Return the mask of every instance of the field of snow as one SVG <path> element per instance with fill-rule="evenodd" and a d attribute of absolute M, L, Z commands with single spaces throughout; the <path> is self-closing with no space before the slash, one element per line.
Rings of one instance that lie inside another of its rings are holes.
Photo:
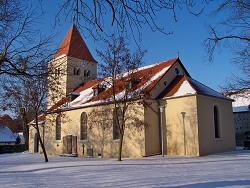
<path fill-rule="evenodd" d="M 43 154 L 16 153 L 14 154 L 6 154 L 0 155 L 0 188 L 6 188 L 23 187 L 27 188 L 32 187 L 51 187 L 55 188 L 60 187 L 80 188 L 85 187 L 144 187 L 177 187 L 182 188 L 193 187 L 197 188 L 216 187 L 250 187 L 250 150 L 242 150 L 242 148 L 235 151 L 201 157 L 179 156 L 157 156 L 145 158 L 130 159 L 126 158 L 120 162 L 114 158 L 110 159 L 94 158 L 76 158 L 49 156 L 49 163 L 44 163 Z"/>

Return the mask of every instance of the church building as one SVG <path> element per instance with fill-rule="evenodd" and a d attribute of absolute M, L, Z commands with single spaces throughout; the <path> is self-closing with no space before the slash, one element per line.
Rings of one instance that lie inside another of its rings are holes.
<path fill-rule="evenodd" d="M 171 155 L 201 156 L 215 153 L 235 150 L 235 136 L 232 106 L 233 100 L 193 79 L 179 58 L 173 58 L 141 67 L 135 70 L 133 79 L 128 77 L 128 72 L 117 76 L 117 83 L 121 84 L 115 91 L 115 98 L 121 98 L 125 96 L 126 91 L 130 90 L 133 95 L 127 95 L 130 104 L 125 115 L 128 119 L 123 141 L 122 157 L 142 157 L 160 154 Z M 49 76 L 48 80 L 57 79 L 57 84 L 49 84 L 48 99 L 48 109 L 46 114 L 40 119 L 39 124 L 47 154 L 52 155 L 87 157 L 102 157 L 106 158 L 117 157 L 120 137 L 117 133 L 117 126 L 114 117 L 114 108 L 118 108 L 111 99 L 112 87 L 108 83 L 110 77 L 97 78 L 97 63 L 74 24 L 68 32 L 48 66 L 53 73 L 53 78 Z M 38 143 L 36 129 L 30 124 L 30 140 L 29 153 L 41 152 Z M 143 128 L 135 125 L 135 121 L 148 125 Z"/>

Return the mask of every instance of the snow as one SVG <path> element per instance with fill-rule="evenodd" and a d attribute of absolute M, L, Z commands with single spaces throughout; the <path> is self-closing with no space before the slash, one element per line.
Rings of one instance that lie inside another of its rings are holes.
<path fill-rule="evenodd" d="M 52 60 L 54 61 L 61 58 L 66 56 L 66 54 L 63 54 L 58 57 Z"/>
<path fill-rule="evenodd" d="M 71 102 L 67 103 L 65 106 L 65 104 L 58 108 L 71 108 L 84 107 L 88 106 L 95 105 L 102 103 L 106 101 L 109 101 L 112 97 L 109 98 L 105 100 L 103 100 L 93 101 L 87 102 L 93 98 L 93 91 L 92 87 L 90 87 L 80 92 L 80 94 L 76 99 Z M 167 66 L 151 77 L 149 81 L 144 84 L 139 88 L 134 92 L 136 92 L 140 91 L 144 89 L 158 78 L 164 74 L 171 66 Z M 106 87 L 106 89 L 108 89 L 113 85 L 110 85 L 111 81 L 110 82 L 111 77 L 107 77 L 100 83 L 98 84 L 107 86 Z M 123 90 L 115 96 L 118 100 L 119 99 L 123 98 L 125 94 L 125 90 Z M 140 68 L 140 70 L 152 67 L 157 65 L 160 63 L 156 63 L 158 64 L 155 64 L 147 66 Z M 125 77 L 123 76 L 126 76 L 121 74 L 120 76 Z M 124 72 L 123 74 L 125 74 Z"/>
<path fill-rule="evenodd" d="M 195 80 L 191 78 L 188 78 L 188 80 L 191 84 L 196 90 L 198 94 L 202 94 L 216 97 L 221 98 L 223 98 L 229 100 L 231 99 L 214 90 Z"/>
<path fill-rule="evenodd" d="M 157 78 L 161 77 L 171 66 L 166 66 L 168 67 L 165 67 L 157 73 L 152 77 L 150 78 L 151 79 L 139 88 L 136 90 L 136 92 L 144 90 L 147 86 L 154 82 Z"/>
<path fill-rule="evenodd" d="M 225 187 L 250 187 L 250 170 L 249 166 L 250 158 L 250 150 L 244 150 L 240 149 L 236 151 L 216 154 L 203 157 L 177 156 L 156 156 L 145 158 L 125 158 L 120 162 L 113 158 L 106 159 L 100 158 L 77 158 L 49 156 L 49 163 L 44 163 L 43 154 L 16 153 L 14 154 L 4 154 L 0 155 L 0 180 L 2 188 L 17 187 L 54 187 L 71 187 L 77 188 L 86 187 L 96 187 L 100 188 L 105 187 L 141 187 L 145 188 L 160 187 L 181 187 L 185 188 L 192 187 L 196 188 Z"/>
<path fill-rule="evenodd" d="M 244 90 L 229 96 L 230 98 L 234 99 L 234 102 L 232 104 L 233 108 L 233 112 L 245 112 L 249 111 L 248 105 L 249 107 L 250 103 L 250 98 L 247 96 L 249 96 L 249 92 L 250 90 L 249 89 L 245 89 L 247 90 Z"/>
<path fill-rule="evenodd" d="M 85 103 L 93 97 L 93 91 L 92 87 L 90 88 L 89 88 L 80 92 L 80 97 L 79 95 L 76 99 L 69 103 L 69 106 L 72 107 L 78 107 L 83 106 L 81 105 Z"/>
<path fill-rule="evenodd" d="M 181 85 L 180 87 L 174 95 L 173 95 L 174 97 L 181 96 L 189 94 L 196 94 L 196 92 L 193 88 L 186 79 Z"/>
<path fill-rule="evenodd" d="M 1 125 L 0 126 L 0 142 L 16 142 L 16 139 L 13 133 L 7 126 Z"/>
<path fill-rule="evenodd" d="M 249 111 L 248 107 L 250 103 L 250 99 L 247 97 L 241 97 L 233 96 L 231 97 L 235 100 L 232 104 L 233 108 L 233 112 L 244 112 Z"/>

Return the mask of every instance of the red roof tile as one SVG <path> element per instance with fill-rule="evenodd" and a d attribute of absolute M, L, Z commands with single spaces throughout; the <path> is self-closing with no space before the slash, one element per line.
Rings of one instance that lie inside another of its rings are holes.
<path fill-rule="evenodd" d="M 0 118 L 0 124 L 3 125 L 8 126 L 8 127 L 13 133 L 17 133 L 20 132 L 20 128 L 19 127 L 15 122 L 9 115 L 5 114 L 3 115 L 1 115 Z"/>
<path fill-rule="evenodd" d="M 55 59 L 63 55 L 66 55 L 72 57 L 93 62 L 97 62 L 96 61 L 93 57 L 84 41 L 75 25 L 72 25 L 61 44 L 60 45 L 55 55 L 54 54 L 54 59 Z"/>
<path fill-rule="evenodd" d="M 138 97 L 141 94 L 146 93 L 151 91 L 161 78 L 168 70 L 178 59 L 179 58 L 175 58 L 173 59 L 161 62 L 151 65 L 140 68 L 133 74 L 133 77 L 136 78 L 140 79 L 140 82 L 136 84 L 136 86 L 132 89 L 137 90 L 141 90 L 141 92 L 137 92 Z M 102 100 L 105 100 L 111 97 L 113 91 L 111 87 L 106 87 L 106 89 L 96 96 L 93 96 L 93 92 L 92 88 L 98 84 L 101 84 L 108 85 L 105 81 L 106 78 L 100 78 L 98 79 L 89 81 L 78 87 L 74 92 L 83 92 L 79 98 L 77 98 L 72 102 L 73 106 L 77 103 L 77 106 L 85 105 L 85 104 Z M 115 80 L 115 94 L 118 94 L 125 90 L 125 86 L 124 81 L 131 79 L 132 78 L 126 77 L 121 78 L 123 79 L 119 79 Z M 90 90 L 87 92 L 85 91 Z M 161 72 L 161 74 L 158 73 Z"/>

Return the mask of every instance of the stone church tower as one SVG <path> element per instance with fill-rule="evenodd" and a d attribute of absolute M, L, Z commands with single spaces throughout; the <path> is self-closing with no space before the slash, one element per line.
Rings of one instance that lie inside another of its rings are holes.
<path fill-rule="evenodd" d="M 48 66 L 49 70 L 49 74 L 48 81 L 49 79 L 48 94 L 48 108 L 59 100 L 71 93 L 76 87 L 85 82 L 96 78 L 97 74 L 97 61 L 93 57 L 84 41 L 75 25 L 72 25 L 65 37 L 61 43 L 51 62 L 50 61 Z"/>

